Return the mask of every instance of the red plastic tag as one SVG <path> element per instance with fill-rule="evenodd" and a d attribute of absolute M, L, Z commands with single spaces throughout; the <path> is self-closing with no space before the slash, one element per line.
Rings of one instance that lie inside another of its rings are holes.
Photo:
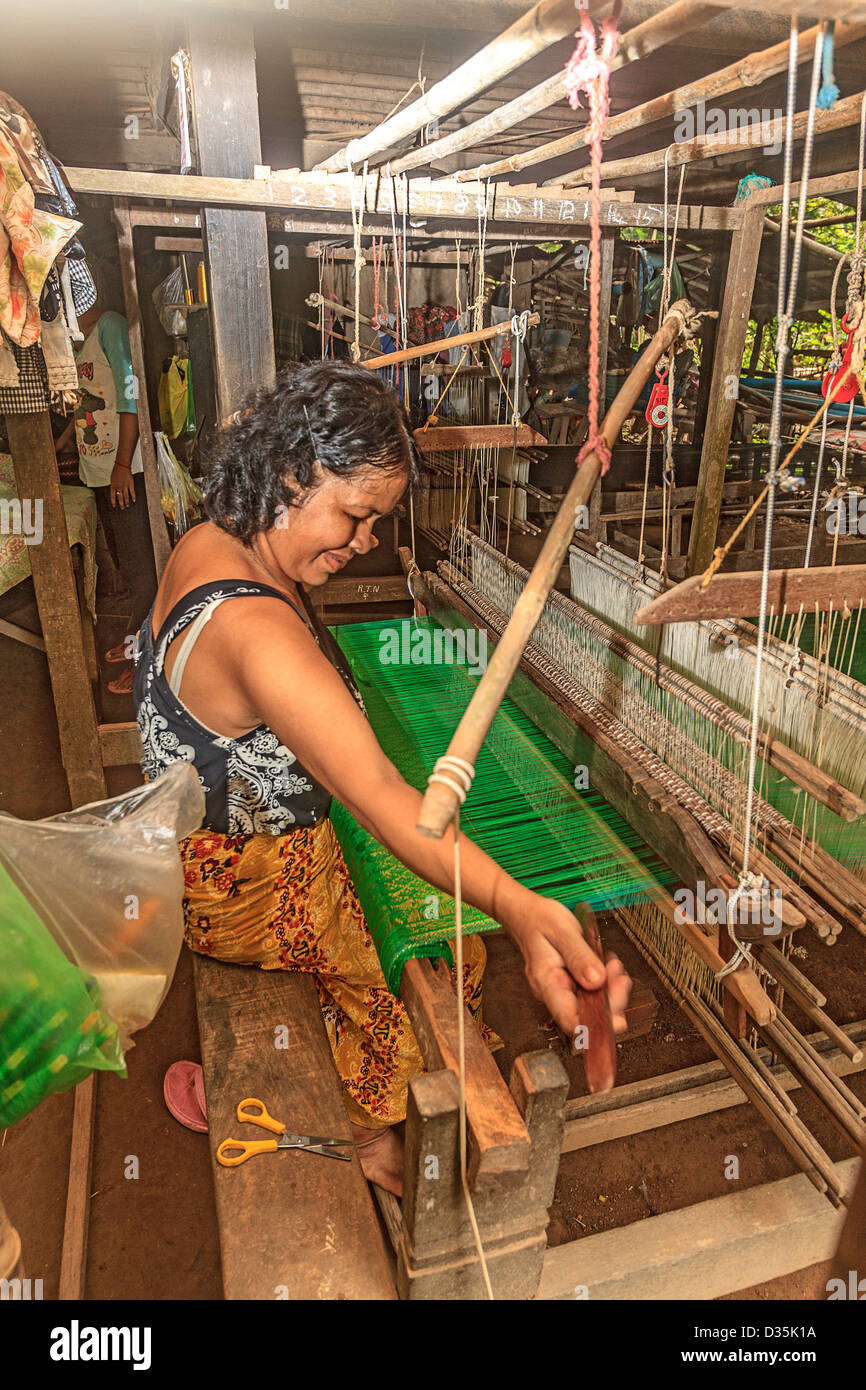
<path fill-rule="evenodd" d="M 841 329 L 849 334 L 844 351 L 841 364 L 837 370 L 832 369 L 827 372 L 822 383 L 822 394 L 825 399 L 829 396 L 836 383 L 842 381 L 847 375 L 847 379 L 837 392 L 834 398 L 834 403 L 849 403 L 856 397 L 859 388 L 856 374 L 849 371 L 852 359 L 853 349 L 854 329 L 848 330 L 847 325 L 847 315 L 842 320 Z"/>

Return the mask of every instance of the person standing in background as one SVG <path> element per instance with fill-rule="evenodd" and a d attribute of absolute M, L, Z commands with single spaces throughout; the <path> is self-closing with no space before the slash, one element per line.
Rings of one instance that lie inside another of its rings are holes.
<path fill-rule="evenodd" d="M 117 678 L 107 685 L 114 694 L 132 694 L 134 637 L 153 602 L 157 586 L 141 460 L 136 399 L 136 380 L 132 370 L 127 319 L 114 311 L 104 311 L 98 300 L 78 321 L 85 340 L 74 347 L 81 394 L 74 418 L 81 481 L 93 491 L 109 550 L 128 587 L 132 603 L 130 633 L 124 640 L 105 653 L 106 661 L 124 666 Z"/>

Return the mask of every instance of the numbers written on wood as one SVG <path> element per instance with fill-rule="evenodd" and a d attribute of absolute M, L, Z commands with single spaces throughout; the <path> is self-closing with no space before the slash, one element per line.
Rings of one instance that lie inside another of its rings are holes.
<path fill-rule="evenodd" d="M 590 219 L 591 207 L 589 199 L 545 199 L 541 197 L 522 199 L 507 195 L 501 202 L 497 202 L 494 216 L 506 220 L 530 219 L 536 221 L 587 223 Z M 648 226 L 657 223 L 662 216 L 663 208 L 652 205 L 633 205 L 610 202 L 602 205 L 602 223 L 620 225 Z"/>

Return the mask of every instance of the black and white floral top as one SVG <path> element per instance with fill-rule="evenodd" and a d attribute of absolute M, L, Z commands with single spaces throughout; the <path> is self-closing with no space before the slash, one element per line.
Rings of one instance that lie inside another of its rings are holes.
<path fill-rule="evenodd" d="M 231 580 L 195 587 L 170 611 L 154 643 L 151 611 L 138 634 L 134 697 L 144 750 L 141 766 L 148 781 L 156 779 L 175 759 L 184 758 L 196 766 L 206 797 L 205 827 L 222 834 L 282 834 L 296 826 L 312 826 L 328 816 L 331 794 L 314 780 L 293 754 L 266 725 L 261 725 L 236 739 L 221 735 L 199 722 L 172 691 L 163 669 L 168 645 L 209 606 L 228 597 L 268 595 L 283 599 L 302 619 L 320 641 L 315 628 L 285 594 L 270 586 L 247 581 Z"/>

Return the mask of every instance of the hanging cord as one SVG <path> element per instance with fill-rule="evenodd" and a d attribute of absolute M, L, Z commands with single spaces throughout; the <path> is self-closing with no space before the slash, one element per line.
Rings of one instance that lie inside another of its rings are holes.
<path fill-rule="evenodd" d="M 822 418 L 822 426 L 821 439 L 817 461 L 807 538 L 804 556 L 803 568 L 810 567 L 821 481 L 826 443 L 828 415 L 826 411 Z"/>
<path fill-rule="evenodd" d="M 578 465 L 593 451 L 600 459 L 602 477 L 610 466 L 610 448 L 599 430 L 601 254 L 601 170 L 603 155 L 603 136 L 609 112 L 609 90 L 610 64 L 616 52 L 620 38 L 617 25 L 622 3 L 618 0 L 612 16 L 602 23 L 600 46 L 597 41 L 595 28 L 587 11 L 583 13 L 577 47 L 566 67 L 566 94 L 573 110 L 581 108 L 580 95 L 586 94 L 589 110 L 588 133 L 591 155 L 590 275 L 589 280 L 590 316 L 588 417 L 588 437 L 578 455 Z"/>
<path fill-rule="evenodd" d="M 323 290 L 325 255 L 325 249 L 323 248 L 319 251 L 318 262 L 319 318 L 320 340 L 320 349 L 321 359 L 325 359 L 325 310 Z"/>
<path fill-rule="evenodd" d="M 462 902 L 460 851 L 460 817 L 458 808 L 454 817 L 454 889 L 455 911 L 455 945 L 454 952 L 457 988 L 458 1077 L 459 1085 L 458 1140 L 461 1182 L 488 1300 L 494 1301 L 494 1295 L 467 1176 L 467 1125 L 466 1102 L 465 1029 Z"/>
<path fill-rule="evenodd" d="M 351 210 L 353 229 L 355 282 L 354 287 L 354 338 L 349 350 L 354 363 L 359 362 L 361 356 L 360 333 L 360 298 L 361 270 L 367 263 L 362 253 L 361 243 L 366 197 L 366 189 L 368 169 L 368 161 L 364 161 L 360 198 L 360 207 L 356 210 L 354 175 L 351 164 L 347 158 Z"/>
<path fill-rule="evenodd" d="M 422 433 L 426 433 L 434 419 L 437 418 L 438 409 L 445 400 L 450 390 L 462 367 L 469 350 L 469 345 L 466 345 L 463 349 L 461 356 L 453 372 L 450 377 L 446 386 L 440 395 L 436 403 L 437 407 L 437 412 L 429 415 L 423 427 Z"/>
<path fill-rule="evenodd" d="M 509 501 L 506 524 L 505 557 L 509 555 L 511 524 L 513 508 L 515 474 L 517 470 L 517 434 L 521 423 L 520 404 L 521 345 L 525 343 L 528 326 L 529 311 L 524 311 L 518 316 L 513 316 L 511 322 L 511 331 L 514 347 L 513 355 L 514 363 L 514 393 L 512 405 L 512 417 L 513 437 Z"/>
<path fill-rule="evenodd" d="M 819 27 L 815 45 L 807 127 L 803 155 L 797 225 L 788 279 L 787 251 L 793 160 L 793 121 L 796 97 L 799 26 L 795 15 L 791 23 L 788 80 L 788 97 L 782 209 L 779 266 L 777 359 L 775 385 L 770 426 L 770 463 L 767 479 L 768 489 L 751 718 L 741 884 L 751 884 L 750 862 L 763 677 L 763 659 L 766 640 L 769 576 L 772 565 L 772 539 L 781 437 L 782 398 L 789 330 L 793 317 L 799 273 L 814 135 L 814 128 L 824 26 Z M 732 940 L 739 945 L 729 925 Z"/>
<path fill-rule="evenodd" d="M 459 803 L 454 816 L 454 842 L 455 960 L 456 984 L 459 1101 L 458 1124 L 458 1141 L 461 1183 L 488 1299 L 493 1300 L 494 1296 L 467 1175 L 467 1141 L 464 992 L 463 985 L 463 938 L 460 848 L 460 818 L 459 807 L 464 804 L 475 774 L 474 765 L 459 757 L 447 754 L 438 758 L 428 779 L 428 785 L 438 782 L 448 786 L 456 795 Z"/>
<path fill-rule="evenodd" d="M 387 305 L 382 303 L 380 296 L 380 281 L 384 259 L 384 236 L 377 239 L 374 236 L 371 240 L 371 247 L 374 283 L 374 297 L 373 316 L 371 320 L 371 326 L 375 332 L 387 327 Z"/>
<path fill-rule="evenodd" d="M 675 477 L 673 446 L 674 408 L 676 397 L 675 366 L 675 352 L 673 345 L 667 354 L 668 408 L 664 434 L 664 452 L 662 478 L 662 537 L 660 575 L 663 584 L 667 579 Z M 673 231 L 668 249 L 669 181 L 669 156 L 673 146 L 669 146 L 665 154 L 664 177 L 664 262 L 662 291 L 659 313 L 659 323 L 663 322 L 670 303 L 671 285 L 686 165 L 681 166 Z"/>

